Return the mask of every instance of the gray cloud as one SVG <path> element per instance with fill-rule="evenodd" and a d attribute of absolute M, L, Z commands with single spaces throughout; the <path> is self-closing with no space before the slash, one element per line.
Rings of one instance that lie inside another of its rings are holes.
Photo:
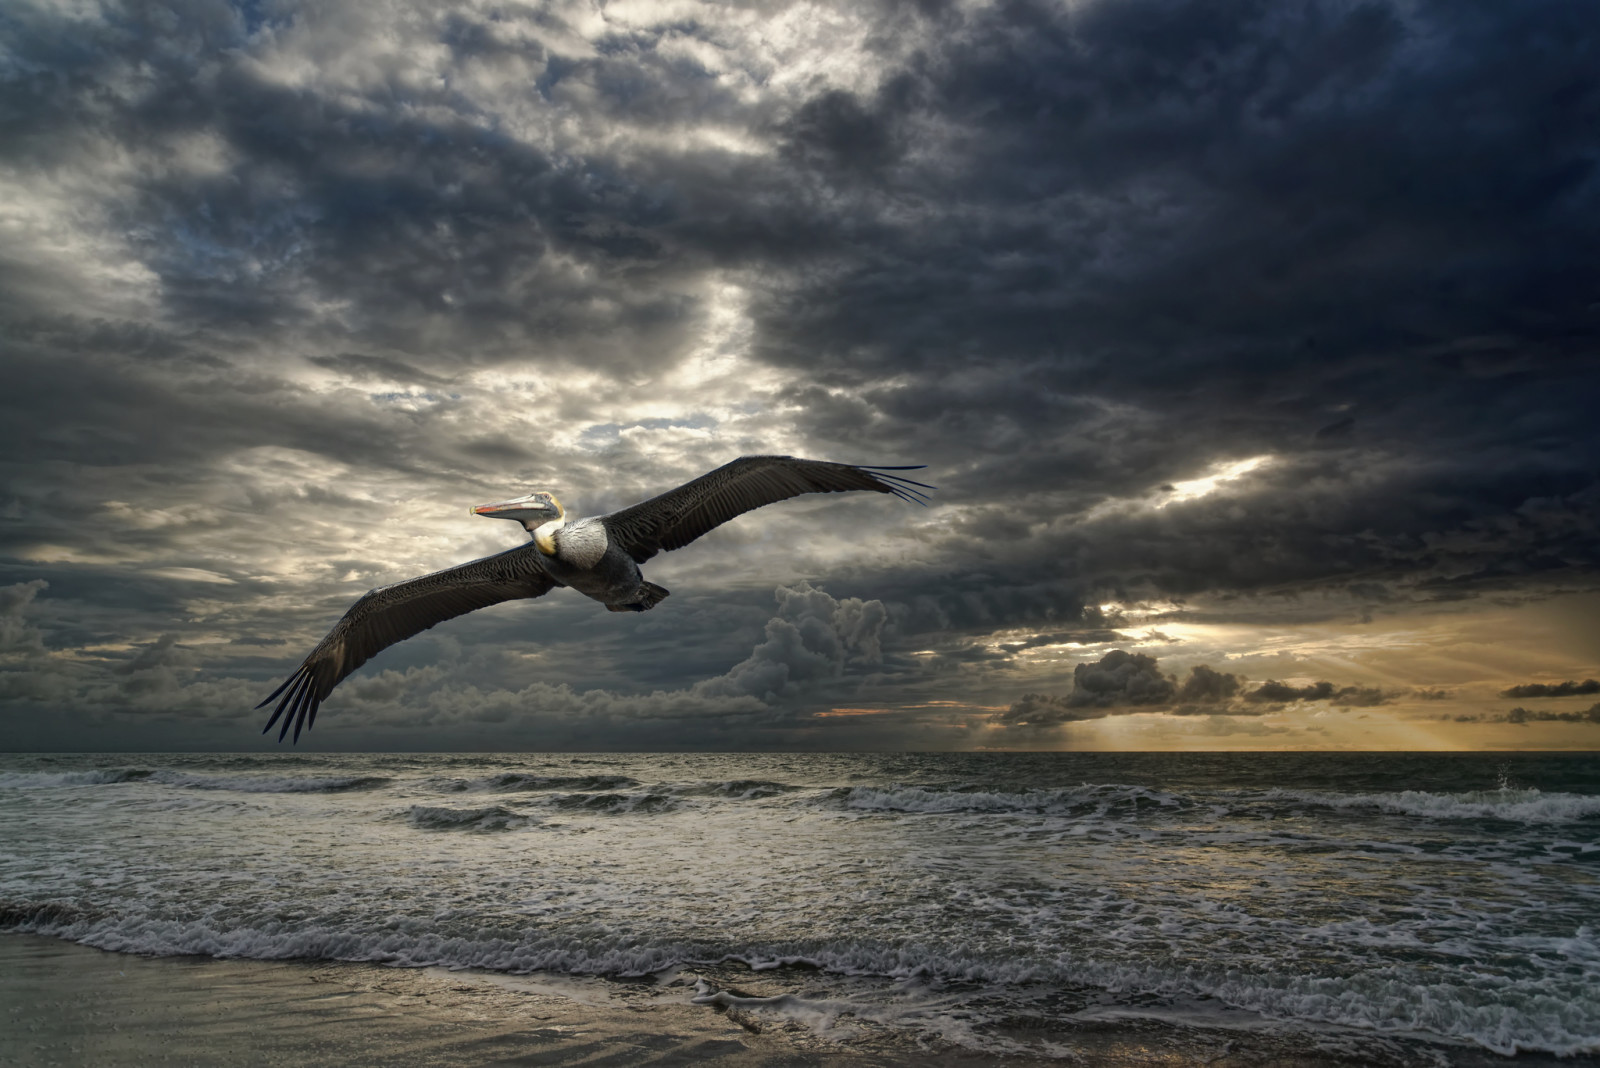
<path fill-rule="evenodd" d="M 1560 697 L 1600 693 L 1600 680 L 1589 679 L 1579 682 L 1570 680 L 1557 683 L 1538 683 L 1518 685 L 1502 690 L 1499 696 L 1513 698 L 1537 698 Z"/>
<path fill-rule="evenodd" d="M 1268 680 L 1243 695 L 1245 701 L 1260 702 L 1325 701 L 1343 705 L 1370 706 L 1385 703 L 1393 696 L 1379 688 L 1351 686 L 1336 687 L 1334 683 L 1321 681 L 1297 687 L 1274 680 Z"/>
<path fill-rule="evenodd" d="M 1195 665 L 1176 693 L 1176 700 L 1187 703 L 1212 704 L 1229 701 L 1238 693 L 1242 682 L 1241 677 L 1230 673 L 1219 672 L 1206 665 Z"/>
<path fill-rule="evenodd" d="M 781 451 L 863 462 L 927 462 L 941 493 L 931 514 L 865 501 L 790 502 L 651 564 L 675 597 L 651 617 L 619 622 L 557 597 L 460 621 L 388 653 L 369 670 L 449 691 L 543 695 L 661 691 L 778 708 L 801 693 L 862 701 L 1049 691 L 1060 680 L 1023 678 L 1031 649 L 1124 641 L 1128 626 L 1096 617 L 1095 603 L 1177 598 L 1209 621 L 1296 621 L 1595 587 L 1600 568 L 1600 440 L 1594 425 L 1600 185 L 1592 154 L 1600 16 L 1582 5 L 1129 0 L 1111 5 L 847 5 L 791 33 L 793 9 L 528 7 L 279 5 L 269 15 L 215 0 L 29 10 L 0 24 L 0 168 L 9 215 L 0 261 L 0 586 L 33 588 L 0 604 L 0 640 L 12 658 L 93 649 L 75 667 L 34 665 L 7 684 L 65 700 L 95 674 L 103 702 L 177 700 L 211 684 L 219 724 L 281 672 L 366 588 L 503 547 L 505 536 L 462 524 L 463 506 L 540 485 L 592 512 L 633 502 L 745 452 Z M 1196 710 L 1311 699 L 1192 672 L 1183 682 L 1133 667 L 1071 711 L 1139 694 Z M 819 580 L 860 619 L 765 604 L 768 590 Z M 1199 485 L 1231 462 L 1271 458 L 1231 481 Z M 1384 693 L 1346 685 L 1327 700 L 1371 705 Z"/>
<path fill-rule="evenodd" d="M 1174 697 L 1175 689 L 1172 680 L 1160 672 L 1155 658 L 1121 650 L 1113 650 L 1093 664 L 1078 664 L 1074 670 L 1074 688 L 1065 700 L 1068 707 L 1112 707 L 1166 705 Z"/>
<path fill-rule="evenodd" d="M 1064 696 L 1029 693 L 989 719 L 995 724 L 1039 729 L 1071 722 L 1144 712 L 1159 712 L 1179 716 L 1257 717 L 1265 713 L 1264 705 L 1303 701 L 1327 701 L 1341 707 L 1364 707 L 1385 703 L 1395 696 L 1378 688 L 1351 686 L 1337 687 L 1329 681 L 1297 687 L 1271 679 L 1247 691 L 1244 676 L 1222 672 L 1204 664 L 1193 665 L 1181 684 L 1176 676 L 1162 673 L 1156 657 L 1114 649 L 1094 663 L 1079 663 L 1073 670 L 1074 688 Z"/>
<path fill-rule="evenodd" d="M 1530 710 L 1519 706 L 1512 709 L 1502 717 L 1495 717 L 1499 721 L 1516 724 L 1525 724 L 1535 722 L 1555 722 L 1600 724 L 1600 702 L 1583 711 L 1579 712 L 1555 712 L 1547 710 Z"/>
<path fill-rule="evenodd" d="M 0 587 L 0 654 L 12 656 L 41 654 L 44 650 L 40 631 L 25 621 L 25 613 L 37 595 L 49 586 L 45 580 L 37 580 Z"/>

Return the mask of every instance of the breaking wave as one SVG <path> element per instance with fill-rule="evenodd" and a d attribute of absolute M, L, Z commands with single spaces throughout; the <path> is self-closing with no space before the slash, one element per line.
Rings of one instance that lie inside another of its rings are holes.
<path fill-rule="evenodd" d="M 676 801 L 669 795 L 651 792 L 643 793 L 574 793 L 554 796 L 550 803 L 558 809 L 575 810 L 608 814 L 655 813 L 669 811 L 676 807 Z"/>
<path fill-rule="evenodd" d="M 1288 801 L 1335 809 L 1365 810 L 1442 820 L 1487 819 L 1526 824 L 1554 824 L 1600 818 L 1600 796 L 1542 792 L 1536 789 L 1504 789 L 1455 793 L 1436 793 L 1421 791 L 1345 794 L 1275 790 L 1267 791 L 1262 797 L 1269 801 Z"/>
<path fill-rule="evenodd" d="M 908 813 L 1027 813 L 1057 815 L 1080 815 L 1174 809 L 1187 803 L 1178 796 L 1144 787 L 1114 784 L 1013 792 L 998 791 L 982 785 L 967 784 L 928 786 L 892 784 L 884 787 L 862 786 L 835 789 L 827 797 L 828 803 L 850 810 Z"/>
<path fill-rule="evenodd" d="M 550 776 L 525 773 L 504 773 L 475 779 L 455 779 L 438 783 L 439 788 L 447 792 L 485 791 L 490 792 L 529 792 L 562 790 L 601 791 L 621 789 L 641 785 L 636 779 L 621 775 Z"/>
<path fill-rule="evenodd" d="M 233 791 L 251 793 L 343 793 L 378 789 L 390 784 L 394 780 L 383 776 L 297 777 L 272 777 L 172 775 L 161 773 L 152 778 L 166 784 L 187 789 Z"/>
<path fill-rule="evenodd" d="M 497 831 L 518 829 L 532 824 L 535 820 L 498 806 L 469 809 L 453 809 L 444 807 L 412 806 L 406 815 L 407 822 L 418 829 L 447 831 L 456 830 L 481 831 Z"/>
<path fill-rule="evenodd" d="M 777 782 L 751 779 L 693 783 L 675 786 L 671 788 L 674 793 L 683 796 L 701 796 L 726 798 L 732 800 L 758 800 L 801 791 L 807 788 Z"/>
<path fill-rule="evenodd" d="M 209 776 L 139 768 L 121 768 L 66 772 L 19 772 L 0 774 L 0 788 L 45 788 L 133 783 L 151 783 L 184 789 L 232 791 L 254 793 L 338 793 L 378 789 L 394 781 L 384 776 L 293 777 L 287 776 Z"/>
<path fill-rule="evenodd" d="M 501 927 L 446 932 L 395 926 L 364 930 L 313 922 L 287 930 L 280 921 L 225 927 L 205 919 L 178 921 L 137 914 L 105 914 L 46 903 L 0 901 L 0 928 L 59 937 L 106 950 L 155 955 L 205 955 L 221 958 L 342 960 L 414 967 L 474 968 L 516 974 L 538 971 L 632 979 L 679 967 L 739 963 L 758 971 L 797 967 L 844 976 L 1022 986 L 1048 984 L 1062 990 L 1099 990 L 1158 997 L 1212 998 L 1231 1007 L 1277 1017 L 1383 1033 L 1430 1034 L 1473 1043 L 1503 1055 L 1540 1051 L 1565 1056 L 1600 1051 L 1600 1014 L 1536 982 L 1485 979 L 1481 989 L 1373 976 L 1352 979 L 1252 972 L 1200 963 L 1177 967 L 1064 957 L 1046 959 L 949 951 L 927 946 L 841 940 L 750 945 L 649 939 L 596 928 L 582 935 L 546 933 L 527 928 L 510 938 Z M 417 808 L 418 818 L 458 820 L 447 828 L 472 828 L 471 820 L 516 820 L 516 815 L 497 808 L 461 811 Z M 1595 932 L 1586 928 L 1578 933 L 1593 952 Z M 759 1007 L 759 999 L 739 999 L 746 1007 Z"/>

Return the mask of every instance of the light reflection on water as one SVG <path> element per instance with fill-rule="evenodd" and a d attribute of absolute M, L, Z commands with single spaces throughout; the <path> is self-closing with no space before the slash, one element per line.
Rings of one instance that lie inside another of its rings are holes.
<path fill-rule="evenodd" d="M 1409 1030 L 1501 1049 L 1583 1050 L 1600 1044 L 1600 759 L 1589 756 L 1174 754 L 973 755 L 295 756 L 0 757 L 0 922 L 124 951 L 314 958 L 624 975 L 734 959 L 759 968 L 803 961 L 837 977 L 914 977 L 924 985 L 973 984 L 968 1014 L 1037 1011 L 1041 991 L 1081 991 L 1051 1011 L 1184 1002 L 1370 1030 Z"/>

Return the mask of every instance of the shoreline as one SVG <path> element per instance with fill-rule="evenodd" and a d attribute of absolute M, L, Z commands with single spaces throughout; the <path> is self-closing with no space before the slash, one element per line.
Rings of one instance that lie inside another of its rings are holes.
<path fill-rule="evenodd" d="M 518 975 L 334 961 L 269 961 L 119 954 L 40 935 L 3 932 L 0 936 L 0 1063 L 20 1065 L 225 1065 L 440 1066 L 610 1064 L 739 1068 L 899 1068 L 933 1063 L 968 1068 L 1087 1064 L 1109 1067 L 1209 1065 L 1220 1068 L 1349 1068 L 1367 1065 L 1451 1064 L 1469 1068 L 1555 1066 L 1590 1068 L 1598 1059 L 1528 1054 L 1506 1058 L 1486 1051 L 1372 1035 L 1351 1043 L 1253 1028 L 1235 1029 L 1113 1016 L 1062 1022 L 1015 1020 L 996 1034 L 1016 1052 L 982 1052 L 860 1019 L 818 1022 L 784 1010 L 794 977 L 723 969 L 680 970 L 637 983 L 567 975 Z M 691 1000 L 708 985 L 724 993 L 699 1004 Z"/>

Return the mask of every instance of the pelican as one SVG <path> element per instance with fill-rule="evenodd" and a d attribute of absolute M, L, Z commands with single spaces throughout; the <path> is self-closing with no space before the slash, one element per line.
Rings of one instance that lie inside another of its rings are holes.
<path fill-rule="evenodd" d="M 257 707 L 279 700 L 263 733 L 282 720 L 279 743 L 293 726 L 294 741 L 314 724 L 318 708 L 340 682 L 378 652 L 449 619 L 508 600 L 536 598 L 559 586 L 569 587 L 605 605 L 610 612 L 647 612 L 670 593 L 643 578 L 639 566 L 660 552 L 682 548 L 719 525 L 756 508 L 807 493 L 863 490 L 894 494 L 913 503 L 925 504 L 927 485 L 890 472 L 920 469 L 923 465 L 871 467 L 778 456 L 742 457 L 674 489 L 611 514 L 569 520 L 557 497 L 546 491 L 468 509 L 471 514 L 520 522 L 532 540 L 513 549 L 421 577 L 371 590 L 359 598 L 288 679 Z"/>

